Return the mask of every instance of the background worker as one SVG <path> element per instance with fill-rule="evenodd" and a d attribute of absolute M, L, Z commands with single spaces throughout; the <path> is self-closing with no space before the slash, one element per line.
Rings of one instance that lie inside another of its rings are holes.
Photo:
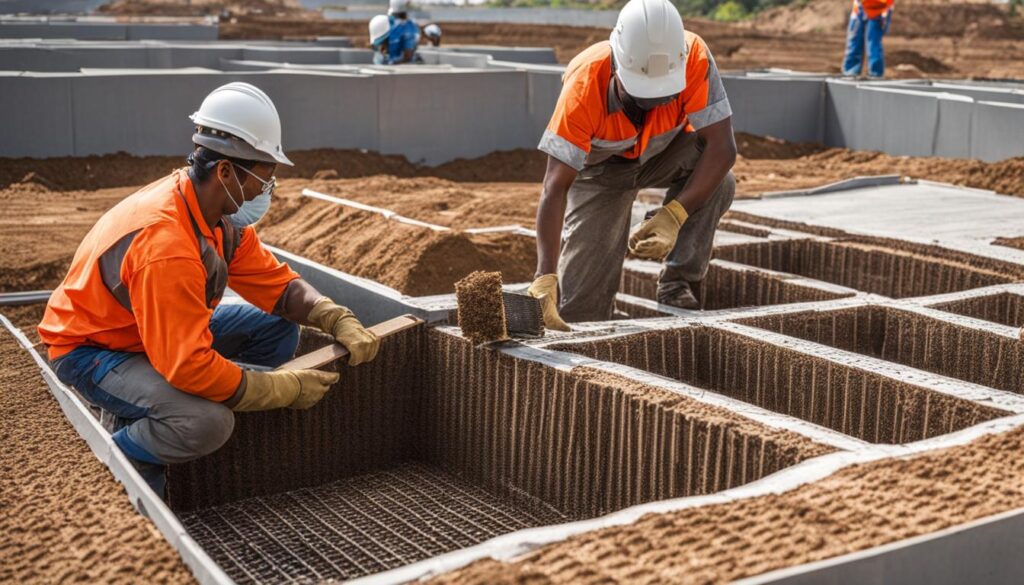
<path fill-rule="evenodd" d="M 432 23 L 423 28 L 423 32 L 430 45 L 434 47 L 441 47 L 442 31 L 439 25 Z"/>
<path fill-rule="evenodd" d="M 373 26 L 376 19 L 379 23 L 380 14 L 370 19 L 370 43 L 374 49 L 374 62 L 378 65 L 400 65 L 404 62 L 416 62 L 416 48 L 420 43 L 420 29 L 409 15 L 409 0 L 390 0 L 387 13 L 388 25 L 387 38 L 382 38 L 378 34 L 381 29 L 381 25 Z"/>
<path fill-rule="evenodd" d="M 230 360 L 274 368 L 292 357 L 298 341 L 298 324 L 315 326 L 332 335 L 351 352 L 350 366 L 375 358 L 379 340 L 348 311 L 322 295 L 264 248 L 252 226 L 269 209 L 277 164 L 293 165 L 281 148 L 281 123 L 273 103 L 260 89 L 245 83 L 232 83 L 213 90 L 191 118 L 196 126 L 187 168 L 180 169 L 132 194 L 102 216 L 80 244 L 66 278 L 49 299 L 39 331 L 57 375 L 89 401 L 115 417 L 113 440 L 136 465 L 151 486 L 162 495 L 166 464 L 182 463 L 216 451 L 232 435 L 233 412 L 310 407 L 317 403 L 340 375 L 316 370 L 257 371 L 241 368 Z M 219 303 L 227 285 L 253 305 Z"/>
<path fill-rule="evenodd" d="M 381 14 L 373 17 L 369 23 L 369 43 L 374 53 L 373 60 L 374 64 L 381 65 L 386 64 L 390 58 L 388 41 L 391 28 L 390 19 L 388 15 Z"/>
<path fill-rule="evenodd" d="M 706 274 L 717 223 L 732 202 L 736 183 L 730 171 L 736 157 L 729 102 L 710 51 L 700 37 L 685 30 L 678 10 L 667 0 L 630 0 L 622 10 L 610 39 L 587 48 L 570 62 L 564 75 L 562 93 L 538 148 L 549 155 L 537 217 L 538 268 L 529 293 L 544 300 L 545 326 L 554 329 L 567 329 L 565 322 L 611 319 L 626 249 L 640 258 L 666 260 L 657 289 L 658 302 L 687 309 L 700 308 L 692 289 Z M 668 188 L 664 204 L 629 237 L 632 202 L 641 188 Z"/>
<path fill-rule="evenodd" d="M 842 69 L 844 75 L 857 77 L 861 74 L 866 41 L 868 59 L 868 78 L 882 78 L 884 74 L 884 61 L 883 38 L 889 29 L 895 0 L 854 0 L 848 29 L 846 53 Z"/>

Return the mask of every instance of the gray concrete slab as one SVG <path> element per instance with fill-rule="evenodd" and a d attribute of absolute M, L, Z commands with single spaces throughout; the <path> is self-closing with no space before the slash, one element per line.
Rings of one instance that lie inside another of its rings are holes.
<path fill-rule="evenodd" d="M 988 102 L 977 102 L 972 112 L 971 125 L 971 157 L 991 162 L 997 161 L 1012 157 L 1024 156 L 1024 104 L 1011 104 Z"/>

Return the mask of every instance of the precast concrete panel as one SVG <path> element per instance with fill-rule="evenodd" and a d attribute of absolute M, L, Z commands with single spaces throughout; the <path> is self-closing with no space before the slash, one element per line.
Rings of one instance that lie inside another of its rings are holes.
<path fill-rule="evenodd" d="M 339 64 L 352 64 L 356 65 L 373 63 L 373 51 L 367 49 L 363 49 L 347 47 L 338 49 Z"/>
<path fill-rule="evenodd" d="M 486 54 L 495 60 L 529 64 L 557 64 L 557 59 L 553 49 L 540 47 L 505 47 L 481 45 L 464 45 L 456 47 L 441 47 L 442 51 Z"/>
<path fill-rule="evenodd" d="M 479 53 L 459 53 L 429 48 L 421 46 L 417 52 L 423 59 L 425 64 L 436 65 L 450 65 L 455 67 L 470 68 L 486 68 L 491 60 L 490 55 Z"/>
<path fill-rule="evenodd" d="M 771 136 L 794 142 L 821 142 L 823 138 L 823 127 L 825 92 L 824 82 L 819 79 L 811 79 L 732 76 L 727 75 L 722 78 L 733 113 L 733 126 L 735 130 L 763 136 Z"/>
<path fill-rule="evenodd" d="M 971 146 L 971 157 L 980 159 L 987 162 L 994 162 L 1014 157 L 1024 156 L 1024 105 L 987 102 L 977 102 L 974 106 L 972 121 Z"/>
<path fill-rule="evenodd" d="M 127 25 L 126 40 L 176 40 L 199 41 L 216 41 L 219 36 L 219 27 L 215 25 L 134 23 Z"/>
<path fill-rule="evenodd" d="M 938 99 L 939 115 L 934 137 L 933 156 L 959 158 L 969 158 L 971 154 L 972 132 L 972 120 L 975 104 L 971 99 L 958 96 L 949 96 Z"/>
<path fill-rule="evenodd" d="M 845 147 L 852 138 L 851 134 L 857 122 L 857 109 L 859 105 L 860 97 L 856 83 L 842 80 L 826 80 L 825 85 L 826 90 L 825 109 L 825 118 L 823 142 L 826 146 L 835 147 Z"/>
<path fill-rule="evenodd" d="M 26 22 L 0 24 L 0 38 L 33 38 L 56 39 L 99 40 L 125 40 L 127 36 L 126 25 L 114 23 L 98 23 L 82 24 L 74 22 L 46 22 L 42 23 Z"/>
<path fill-rule="evenodd" d="M 72 118 L 72 102 L 70 79 L 63 77 L 16 75 L 0 75 L 0 111 L 5 112 L 0 118 L 0 157 L 42 157 L 65 156 L 73 153 L 74 133 Z"/>
<path fill-rule="evenodd" d="M 562 88 L 561 73 L 553 71 L 543 71 L 530 70 L 526 71 L 528 87 L 528 104 L 532 147 L 536 147 L 554 111 Z"/>
<path fill-rule="evenodd" d="M 891 88 L 829 84 L 831 104 L 834 116 L 831 121 L 838 125 L 834 128 L 826 127 L 826 133 L 837 131 L 843 141 L 837 144 L 826 138 L 827 144 L 858 150 L 878 150 L 894 155 L 933 156 L 935 136 L 939 117 L 938 94 Z"/>
<path fill-rule="evenodd" d="M 282 63 L 309 64 L 341 64 L 339 49 L 310 47 L 293 49 L 276 47 L 271 48 L 257 47 L 245 47 L 242 52 L 242 59 L 254 61 L 270 61 Z"/>
<path fill-rule="evenodd" d="M 435 165 L 458 158 L 478 157 L 494 151 L 535 146 L 527 114 L 527 82 L 526 73 L 511 71 L 453 73 L 430 75 L 396 75 L 378 76 L 379 104 L 380 151 L 386 154 L 403 154 L 412 161 Z"/>

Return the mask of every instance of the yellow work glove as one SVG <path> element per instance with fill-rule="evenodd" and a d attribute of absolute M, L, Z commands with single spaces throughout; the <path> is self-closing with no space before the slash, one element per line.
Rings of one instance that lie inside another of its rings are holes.
<path fill-rule="evenodd" d="M 331 385 L 337 382 L 341 376 L 337 373 L 314 370 L 279 370 L 265 372 L 261 371 L 243 370 L 245 381 L 245 391 L 238 403 L 231 408 L 235 411 L 258 411 L 284 408 L 307 409 L 320 401 Z"/>
<path fill-rule="evenodd" d="M 673 200 L 661 208 L 651 217 L 642 222 L 636 231 L 630 236 L 628 246 L 631 253 L 640 258 L 661 260 L 674 248 L 679 231 L 689 214 L 677 200 Z"/>
<path fill-rule="evenodd" d="M 373 333 L 365 328 L 349 309 L 336 304 L 328 298 L 324 297 L 315 304 L 308 317 L 309 322 L 313 323 L 324 332 L 331 335 L 348 350 L 350 354 L 348 364 L 352 366 L 371 361 L 376 357 L 379 347 L 379 338 Z"/>
<path fill-rule="evenodd" d="M 545 274 L 535 279 L 527 291 L 530 296 L 540 299 L 542 307 L 544 324 L 546 328 L 559 331 L 572 331 L 558 313 L 558 280 L 556 274 Z"/>

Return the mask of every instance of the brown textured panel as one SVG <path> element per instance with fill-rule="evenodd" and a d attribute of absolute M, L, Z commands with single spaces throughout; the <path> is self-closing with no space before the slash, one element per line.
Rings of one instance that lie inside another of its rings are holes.
<path fill-rule="evenodd" d="M 731 308 L 829 300 L 853 295 L 827 291 L 798 284 L 774 276 L 747 270 L 737 270 L 712 263 L 705 278 L 695 292 L 703 310 L 715 310 Z M 625 268 L 622 273 L 620 292 L 656 301 L 657 276 Z"/>
<path fill-rule="evenodd" d="M 1024 345 L 1015 339 L 890 307 L 864 306 L 833 311 L 805 312 L 748 319 L 739 322 L 855 352 L 872 356 L 943 375 L 1024 395 Z"/>
<path fill-rule="evenodd" d="M 961 258 L 943 259 L 939 251 L 909 251 L 857 241 L 828 242 L 812 240 L 787 240 L 726 246 L 715 249 L 714 256 L 726 260 L 804 276 L 867 292 L 898 298 L 939 294 L 1011 282 L 1015 279 L 1013 274 L 978 263 L 968 262 Z"/>
<path fill-rule="evenodd" d="M 991 295 L 969 298 L 935 305 L 931 306 L 937 309 L 951 312 L 966 316 L 990 321 L 1013 327 L 1024 327 L 1024 295 L 1003 292 Z"/>
<path fill-rule="evenodd" d="M 523 505 L 535 506 L 537 498 L 575 518 L 589 517 L 647 501 L 716 491 L 752 481 L 813 455 L 824 453 L 826 449 L 791 433 L 771 429 L 722 408 L 713 407 L 673 393 L 616 376 L 582 368 L 566 373 L 537 363 L 517 360 L 438 331 L 432 331 L 428 388 L 425 407 L 424 459 L 444 469 L 454 470 Z"/>
<path fill-rule="evenodd" d="M 342 378 L 317 406 L 303 411 L 286 409 L 249 413 L 236 413 L 234 434 L 223 447 L 211 455 L 186 464 L 171 466 L 168 479 L 168 497 L 173 508 L 183 510 L 324 483 L 406 460 L 416 420 L 415 402 L 419 393 L 420 367 L 424 350 L 423 325 L 391 336 L 383 343 L 376 361 L 352 368 L 336 364 L 324 368 L 342 370 Z M 325 344 L 329 339 L 321 334 L 305 331 L 298 353 L 302 354 Z"/>
<path fill-rule="evenodd" d="M 726 331 L 705 327 L 692 328 L 652 332 L 581 344 L 567 344 L 555 347 L 598 359 L 617 362 L 676 379 L 778 412 L 803 419 L 874 443 L 903 443 L 940 435 L 1009 413 L 945 395 L 869 372 Z"/>

